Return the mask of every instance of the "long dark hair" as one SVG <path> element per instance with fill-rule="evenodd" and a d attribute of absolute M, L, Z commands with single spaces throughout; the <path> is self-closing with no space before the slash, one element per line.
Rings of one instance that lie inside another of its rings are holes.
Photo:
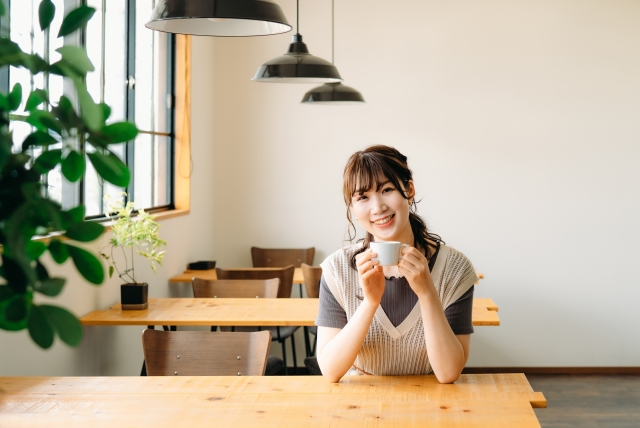
<path fill-rule="evenodd" d="M 350 157 L 345 167 L 343 177 L 343 194 L 345 203 L 347 207 L 347 218 L 349 222 L 348 235 L 351 242 L 355 239 L 356 229 L 352 221 L 350 207 L 352 203 L 352 198 L 355 193 L 363 193 L 371 190 L 374 186 L 378 192 L 385 181 L 389 180 L 405 199 L 409 200 L 406 190 L 412 178 L 412 172 L 408 166 L 406 157 L 394 148 L 383 145 L 375 145 L 355 153 Z M 410 225 L 414 236 L 414 246 L 425 253 L 427 260 L 431 258 L 440 244 L 445 244 L 439 235 L 429 232 L 424 221 L 417 213 L 417 203 L 414 198 L 411 204 L 409 216 Z M 351 256 L 350 265 L 355 271 L 356 267 L 356 255 L 361 253 L 368 249 L 373 237 L 368 231 L 365 238 L 357 242 L 365 241 L 361 248 Z"/>

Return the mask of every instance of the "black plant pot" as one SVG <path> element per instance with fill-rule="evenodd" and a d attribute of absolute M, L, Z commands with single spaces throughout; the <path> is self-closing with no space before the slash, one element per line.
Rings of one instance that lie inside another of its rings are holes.
<path fill-rule="evenodd" d="M 132 284 L 121 284 L 121 302 L 122 310 L 142 310 L 148 308 L 148 284 L 144 283 Z"/>

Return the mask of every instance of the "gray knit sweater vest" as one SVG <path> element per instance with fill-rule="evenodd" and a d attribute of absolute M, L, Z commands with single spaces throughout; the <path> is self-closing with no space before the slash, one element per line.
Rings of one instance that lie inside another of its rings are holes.
<path fill-rule="evenodd" d="M 404 321 L 395 328 L 382 308 L 378 307 L 353 367 L 346 375 L 358 375 L 364 372 L 375 375 L 410 375 L 427 374 L 432 371 L 429 362 L 419 301 Z M 444 310 L 465 293 L 478 279 L 471 263 L 463 254 L 450 247 L 442 245 L 431 274 L 432 278 L 441 300 Z M 338 250 L 328 257 L 321 265 L 326 282 L 333 295 L 345 311 L 349 321 L 362 301 L 363 292 L 359 282 L 358 272 L 350 267 L 350 260 L 353 253 L 359 248 L 361 244 L 355 244 Z"/>

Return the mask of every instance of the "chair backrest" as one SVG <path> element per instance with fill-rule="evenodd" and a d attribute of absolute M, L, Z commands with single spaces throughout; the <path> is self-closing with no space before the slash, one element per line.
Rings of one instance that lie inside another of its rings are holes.
<path fill-rule="evenodd" d="M 264 375 L 271 342 L 271 331 L 247 332 L 170 331 L 164 331 L 145 329 L 142 335 L 143 349 L 147 375 L 154 376 L 257 376 Z"/>
<path fill-rule="evenodd" d="M 303 262 L 312 266 L 315 253 L 315 247 L 313 247 L 302 249 L 268 249 L 255 247 L 251 247 L 251 251 L 253 266 L 256 267 L 284 267 L 289 265 L 293 265 L 296 267 L 300 267 Z"/>
<path fill-rule="evenodd" d="M 195 298 L 276 298 L 278 294 L 280 279 L 276 278 L 260 280 L 209 280 L 193 278 L 192 283 L 193 290 Z"/>
<path fill-rule="evenodd" d="M 242 268 L 226 269 L 216 268 L 216 272 L 218 280 L 227 279 L 267 279 L 278 278 L 280 281 L 277 298 L 288 298 L 291 296 L 291 292 L 295 267 L 291 265 L 283 268 Z"/>
<path fill-rule="evenodd" d="M 311 266 L 305 263 L 302 263 L 301 267 L 303 274 L 307 296 L 311 298 L 318 298 L 319 294 L 320 282 L 322 274 L 322 268 L 318 266 Z"/>

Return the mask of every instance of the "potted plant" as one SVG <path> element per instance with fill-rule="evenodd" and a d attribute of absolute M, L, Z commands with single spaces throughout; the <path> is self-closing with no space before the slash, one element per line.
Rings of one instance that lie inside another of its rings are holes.
<path fill-rule="evenodd" d="M 44 176 L 58 166 L 68 182 L 77 182 L 84 175 L 86 162 L 90 162 L 99 176 L 107 182 L 126 188 L 130 179 L 129 169 L 112 151 L 113 145 L 133 140 L 139 132 L 134 124 L 126 122 L 107 122 L 111 110 L 105 103 L 96 103 L 87 90 L 85 78 L 95 68 L 82 47 L 66 45 L 56 50 L 62 58 L 52 64 L 37 54 L 23 51 L 19 45 L 10 38 L 8 29 L 3 27 L 0 36 L 0 69 L 3 73 L 10 67 L 25 68 L 33 75 L 62 75 L 74 90 L 74 97 L 62 96 L 56 101 L 44 89 L 36 89 L 26 94 L 19 83 L 5 93 L 0 93 L 0 329 L 11 331 L 27 330 L 38 347 L 49 348 L 57 335 L 67 345 L 76 346 L 81 342 L 83 329 L 74 314 L 61 307 L 37 302 L 36 296 L 58 297 L 65 284 L 65 278 L 50 277 L 41 259 L 47 251 L 58 265 L 71 258 L 82 277 L 94 284 L 102 284 L 104 276 L 102 264 L 94 254 L 79 247 L 74 241 L 87 242 L 97 239 L 103 232 L 103 226 L 95 222 L 85 221 L 83 204 L 64 209 L 45 192 Z M 64 37 L 81 30 L 95 13 L 94 8 L 83 5 L 67 13 L 59 28 L 50 28 L 57 10 L 51 0 L 41 0 L 38 11 L 40 32 L 50 31 L 52 37 Z M 32 133 L 19 142 L 9 128 L 12 121 L 23 121 L 32 126 Z M 6 14 L 5 3 L 0 0 L 0 17 Z"/>
<path fill-rule="evenodd" d="M 123 310 L 140 310 L 148 308 L 148 283 L 136 281 L 134 262 L 134 247 L 138 254 L 149 260 L 152 271 L 156 273 L 156 263 L 161 266 L 165 251 L 160 249 L 167 245 L 158 235 L 159 224 L 154 221 L 152 216 L 142 209 L 138 210 L 136 220 L 132 216 L 135 202 L 129 201 L 125 204 L 126 193 L 122 192 L 122 197 L 109 204 L 108 212 L 116 214 L 107 214 L 107 216 L 114 219 L 111 229 L 113 234 L 108 246 L 109 254 L 101 250 L 100 254 L 109 264 L 109 277 L 111 278 L 115 270 L 125 283 L 121 285 L 121 302 Z M 124 261 L 124 268 L 119 268 L 113 251 L 120 248 Z M 111 197 L 107 194 L 105 201 L 110 202 Z M 127 248 L 130 248 L 130 257 L 127 256 Z M 129 268 L 129 259 L 131 263 Z"/>

